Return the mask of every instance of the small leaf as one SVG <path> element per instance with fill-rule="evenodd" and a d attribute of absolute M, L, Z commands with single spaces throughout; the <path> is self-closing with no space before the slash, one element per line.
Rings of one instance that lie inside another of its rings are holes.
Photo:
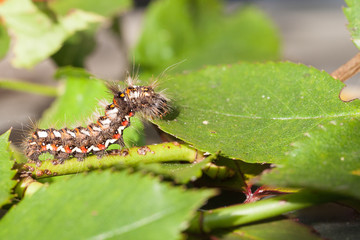
<path fill-rule="evenodd" d="M 309 133 L 307 138 L 294 143 L 294 147 L 287 156 L 286 161 L 282 162 L 281 165 L 262 177 L 262 183 L 287 187 L 301 187 L 330 192 L 360 198 L 360 176 L 357 174 L 360 168 L 360 122 L 358 119 L 342 120 L 338 120 L 334 120 L 327 124 L 322 125 Z"/>
<path fill-rule="evenodd" d="M 11 159 L 11 154 L 10 152 L 8 139 L 10 134 L 10 130 L 0 136 L 0 207 L 5 204 L 10 202 L 10 200 L 13 196 L 13 194 L 11 194 L 11 189 L 16 185 L 16 181 L 11 179 L 15 176 L 16 171 L 15 170 L 11 170 L 13 166 L 14 162 Z"/>
<path fill-rule="evenodd" d="M 154 172 L 161 175 L 173 178 L 175 182 L 183 184 L 190 182 L 188 181 L 193 181 L 197 179 L 202 176 L 202 168 L 211 160 L 208 158 L 196 163 L 164 163 L 160 164 L 158 163 L 148 164 L 139 166 L 139 168 L 145 170 L 149 171 Z"/>
<path fill-rule="evenodd" d="M 44 114 L 39 127 L 46 128 L 50 127 L 59 128 L 68 127 L 72 128 L 81 125 L 85 125 L 89 122 L 96 121 L 97 119 L 94 115 L 95 112 L 104 113 L 104 108 L 99 105 L 99 101 L 105 99 L 109 102 L 111 102 L 113 96 L 110 95 L 103 81 L 92 76 L 82 69 L 67 67 L 59 69 L 55 76 L 61 79 L 65 79 L 66 81 L 62 83 L 63 92 L 61 92 L 59 97 Z M 131 127 L 124 131 L 124 135 L 125 143 L 129 146 L 138 145 L 143 145 L 144 141 L 143 130 L 143 126 L 140 120 L 134 117 L 131 121 Z M 88 121 L 89 117 L 92 121 Z"/>
<path fill-rule="evenodd" d="M 181 62 L 176 68 L 176 71 L 194 69 L 201 67 L 208 64 L 221 64 L 237 62 L 241 60 L 254 60 L 277 59 L 279 55 L 280 44 L 279 35 L 271 21 L 259 10 L 253 7 L 245 7 L 230 14 L 224 14 L 223 10 L 224 6 L 215 0 L 165 0 L 154 2 L 149 8 L 145 17 L 143 31 L 138 43 L 135 48 L 133 54 L 139 66 L 152 74 L 156 74 L 161 72 L 168 67 L 174 64 Z"/>
<path fill-rule="evenodd" d="M 32 196 L 24 199 L 4 217 L 0 223 L 0 239 L 46 239 L 50 237 L 56 239 L 143 239 L 146 235 L 146 239 L 179 239 L 182 230 L 186 228 L 187 224 L 195 210 L 202 205 L 207 198 L 215 193 L 209 190 L 185 191 L 180 188 L 161 183 L 157 180 L 140 174 L 112 173 L 106 172 L 77 176 L 66 181 L 53 183 L 47 188 L 42 188 Z M 22 230 L 18 231 L 20 225 Z"/>
<path fill-rule="evenodd" d="M 347 8 L 344 8 L 344 13 L 348 20 L 349 24 L 348 23 L 348 28 L 351 34 L 353 43 L 354 43 L 357 48 L 360 49 L 360 2 L 357 0 L 345 0 L 348 6 Z"/>
<path fill-rule="evenodd" d="M 51 18 L 35 6 L 31 0 L 19 0 L 15 1 L 6 1 L 0 5 L 0 13 L 4 19 L 7 27 L 14 35 L 16 42 L 14 45 L 14 50 L 15 56 L 13 60 L 13 66 L 30 68 L 39 62 L 45 59 L 57 51 L 65 40 L 77 31 L 86 29 L 91 23 L 98 23 L 102 21 L 102 17 L 98 15 L 84 12 L 80 10 L 74 10 L 64 17 L 58 16 L 56 20 Z"/>
<path fill-rule="evenodd" d="M 10 44 L 10 38 L 7 32 L 7 30 L 3 23 L 1 21 L 1 17 L 0 19 L 0 59 L 4 58 L 6 55 L 8 51 Z"/>
<path fill-rule="evenodd" d="M 227 157 L 239 159 L 249 162 L 279 162 L 284 157 L 284 153 L 290 149 L 290 144 L 304 137 L 306 133 L 318 125 L 334 120 L 340 120 L 359 115 L 359 102 L 344 103 L 338 97 L 339 92 L 343 85 L 340 81 L 335 80 L 326 73 L 310 67 L 286 62 L 280 63 L 252 64 L 246 62 L 229 66 L 213 66 L 190 74 L 171 76 L 168 81 L 162 83 L 163 87 L 167 88 L 172 100 L 174 111 L 167 117 L 167 121 L 155 121 L 161 129 L 191 144 L 199 150 L 213 154 L 220 152 Z"/>
<path fill-rule="evenodd" d="M 250 225 L 241 227 L 231 231 L 230 233 L 224 233 L 215 234 L 219 240 L 235 240 L 239 239 L 243 240 L 264 239 L 270 239 L 285 240 L 289 239 L 296 240 L 301 240 L 305 239 L 318 240 L 323 239 L 315 234 L 312 229 L 294 221 L 290 220 L 276 220 L 278 221 L 267 222 L 255 224 Z"/>

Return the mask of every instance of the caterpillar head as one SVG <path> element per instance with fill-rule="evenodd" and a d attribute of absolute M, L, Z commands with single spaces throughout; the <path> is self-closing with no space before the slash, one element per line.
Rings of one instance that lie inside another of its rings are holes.
<path fill-rule="evenodd" d="M 125 101 L 129 104 L 130 108 L 135 112 L 139 112 L 145 116 L 152 119 L 155 118 L 160 118 L 167 114 L 169 110 L 168 100 L 163 94 L 155 92 L 154 88 L 150 86 L 130 86 L 125 89 L 123 93 Z"/>

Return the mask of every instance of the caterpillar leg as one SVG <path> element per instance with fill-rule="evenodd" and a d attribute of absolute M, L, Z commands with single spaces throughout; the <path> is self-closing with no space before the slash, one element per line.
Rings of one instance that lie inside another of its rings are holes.
<path fill-rule="evenodd" d="M 98 157 L 96 158 L 100 159 L 108 154 L 107 153 L 105 150 L 103 150 L 93 153 Z"/>

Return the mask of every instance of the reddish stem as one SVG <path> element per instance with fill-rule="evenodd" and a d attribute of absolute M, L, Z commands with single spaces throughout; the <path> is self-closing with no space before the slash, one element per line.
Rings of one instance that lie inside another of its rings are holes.
<path fill-rule="evenodd" d="M 331 74 L 332 77 L 339 80 L 343 82 L 350 78 L 356 74 L 360 71 L 360 53 L 358 53 L 351 59 L 348 62 L 341 66 Z"/>

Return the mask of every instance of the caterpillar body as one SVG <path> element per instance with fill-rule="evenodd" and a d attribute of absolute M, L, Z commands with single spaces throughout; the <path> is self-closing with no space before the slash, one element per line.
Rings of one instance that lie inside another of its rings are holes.
<path fill-rule="evenodd" d="M 114 96 L 112 103 L 105 106 L 105 114 L 99 117 L 96 122 L 90 124 L 85 127 L 80 126 L 73 129 L 63 128 L 59 130 L 51 128 L 49 129 L 41 129 L 37 128 L 27 139 L 25 149 L 25 154 L 27 158 L 33 161 L 39 161 L 39 156 L 47 151 L 54 156 L 54 158 L 62 162 L 70 157 L 75 157 L 80 160 L 90 154 L 94 154 L 100 157 L 104 155 L 107 148 L 113 144 L 118 144 L 124 147 L 123 135 L 123 131 L 130 126 L 130 119 L 138 112 L 149 118 L 161 118 L 169 111 L 168 99 L 160 93 L 156 93 L 153 86 L 137 86 L 128 81 L 129 86 L 122 90 L 115 86 L 109 86 L 109 89 Z"/>

